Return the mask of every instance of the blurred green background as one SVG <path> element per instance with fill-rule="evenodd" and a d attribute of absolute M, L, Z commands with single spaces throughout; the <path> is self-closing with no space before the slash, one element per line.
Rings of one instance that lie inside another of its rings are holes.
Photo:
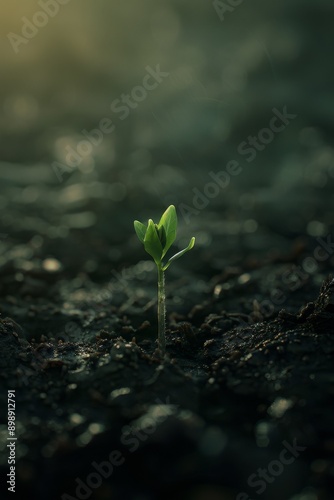
<path fill-rule="evenodd" d="M 70 276 L 82 270 L 97 278 L 109 277 L 111 269 L 129 265 L 143 258 L 131 225 L 134 219 L 156 218 L 171 202 L 178 208 L 182 230 L 179 235 L 180 248 L 194 233 L 197 237 L 196 251 L 183 265 L 213 273 L 225 265 L 250 254 L 259 255 L 281 249 L 301 236 L 312 239 L 329 233 L 333 219 L 334 167 L 333 163 L 334 75 L 332 60 L 334 3 L 329 0 L 283 0 L 243 2 L 223 13 L 218 2 L 205 1 L 113 0 L 71 0 L 63 5 L 55 1 L 14 0 L 2 7 L 1 21 L 0 140 L 0 222 L 2 265 L 10 259 L 39 263 L 44 257 L 58 260 Z M 242 169 L 198 214 L 192 214 L 187 223 L 180 211 L 180 203 L 193 208 L 194 188 L 202 192 L 211 179 L 209 173 L 223 171 L 230 160 L 237 160 Z M 247 155 L 237 152 L 240 145 L 269 125 L 274 108 L 282 111 L 284 106 L 297 117 L 248 162 Z M 83 154 L 76 168 L 68 169 L 68 148 L 77 151 L 86 131 L 95 130 L 103 119 L 111 119 L 114 129 Z M 134 89 L 141 85 L 149 68 L 159 66 L 167 76 L 144 97 Z M 124 119 L 110 105 L 133 91 L 140 97 Z M 54 161 L 67 166 L 60 179 Z"/>

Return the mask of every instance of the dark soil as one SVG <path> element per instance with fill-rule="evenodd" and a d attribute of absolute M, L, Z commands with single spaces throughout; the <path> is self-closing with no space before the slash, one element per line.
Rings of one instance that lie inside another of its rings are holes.
<path fill-rule="evenodd" d="M 333 394 L 334 390 L 333 358 L 334 352 L 334 286 L 323 263 L 321 271 L 310 275 L 293 289 L 279 282 L 283 272 L 299 261 L 297 256 L 268 258 L 265 266 L 250 261 L 205 280 L 171 272 L 168 277 L 168 327 L 167 356 L 162 360 L 156 342 L 155 272 L 144 272 L 144 282 L 134 266 L 127 269 L 131 294 L 115 280 L 110 284 L 99 285 L 83 276 L 66 280 L 63 271 L 45 263 L 34 269 L 32 257 L 29 271 L 8 251 L 1 271 L 4 296 L 1 307 L 2 319 L 0 323 L 1 406 L 6 409 L 7 389 L 16 389 L 17 438 L 17 497 L 39 500 L 67 498 L 120 499 L 261 499 L 275 500 L 306 499 L 331 500 L 334 470 Z M 118 460 L 110 476 L 97 488 L 76 491 L 78 477 L 85 483 L 94 469 L 93 463 L 105 462 L 114 450 L 119 450 Z M 283 310 L 275 305 L 268 313 L 263 302 L 274 288 L 284 291 Z M 286 446 L 298 446 L 293 462 L 281 468 L 277 461 Z M 248 483 L 250 476 L 268 468 L 278 473 L 262 483 Z M 14 282 L 11 277 L 20 273 L 25 277 Z M 6 470 L 6 456 L 4 452 L 1 466 Z M 6 419 L 1 430 L 6 437 Z"/>

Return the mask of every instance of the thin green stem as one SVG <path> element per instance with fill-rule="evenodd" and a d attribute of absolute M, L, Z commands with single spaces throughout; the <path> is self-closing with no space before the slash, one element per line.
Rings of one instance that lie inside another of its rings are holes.
<path fill-rule="evenodd" d="M 165 353 L 166 341 L 166 332 L 165 334 L 166 326 L 165 318 L 166 316 L 165 291 L 165 279 L 164 272 L 162 268 L 158 266 L 158 340 L 159 348 L 163 354 Z"/>

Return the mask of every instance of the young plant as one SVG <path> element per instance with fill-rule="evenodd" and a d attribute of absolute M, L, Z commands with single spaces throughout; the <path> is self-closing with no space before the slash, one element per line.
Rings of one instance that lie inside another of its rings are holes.
<path fill-rule="evenodd" d="M 157 267 L 158 273 L 158 342 L 160 350 L 164 355 L 166 343 L 165 328 L 166 330 L 165 317 L 166 312 L 165 297 L 165 278 L 164 273 L 173 261 L 179 258 L 188 251 L 192 249 L 195 243 L 195 238 L 192 237 L 187 247 L 171 257 L 166 262 L 162 262 L 175 239 L 177 230 L 177 216 L 175 207 L 172 204 L 163 214 L 158 224 L 149 219 L 147 226 L 136 220 L 134 222 L 134 228 L 139 239 L 143 244 L 146 251 L 153 259 Z"/>

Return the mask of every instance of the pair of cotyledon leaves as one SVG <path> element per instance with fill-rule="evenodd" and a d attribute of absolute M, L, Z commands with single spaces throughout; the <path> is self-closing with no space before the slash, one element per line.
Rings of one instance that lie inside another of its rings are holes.
<path fill-rule="evenodd" d="M 162 260 L 175 240 L 177 228 L 177 216 L 175 206 L 171 205 L 163 214 L 158 224 L 155 224 L 152 219 L 149 219 L 147 226 L 139 221 L 134 221 L 134 228 L 139 239 L 144 245 L 146 252 L 151 255 L 158 267 L 165 271 L 173 261 L 179 258 L 188 251 L 192 249 L 195 243 L 195 238 L 192 237 L 187 247 L 174 255 L 168 260 L 166 264 L 162 264 Z"/>

